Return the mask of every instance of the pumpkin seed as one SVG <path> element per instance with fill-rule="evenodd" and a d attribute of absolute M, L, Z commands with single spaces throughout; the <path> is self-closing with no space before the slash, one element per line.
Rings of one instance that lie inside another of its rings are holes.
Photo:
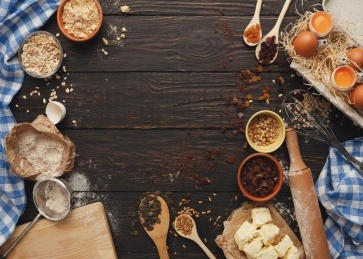
<path fill-rule="evenodd" d="M 130 212 L 129 211 L 128 216 L 134 218 L 136 217 L 136 213 L 134 212 Z"/>
<path fill-rule="evenodd" d="M 175 179 L 173 174 L 169 173 L 169 179 L 171 183 L 175 180 L 173 179 Z"/>
<path fill-rule="evenodd" d="M 152 231 L 154 228 L 153 226 L 148 226 L 147 229 L 148 231 Z"/>
<path fill-rule="evenodd" d="M 157 196 L 160 196 L 161 194 L 161 192 L 160 191 L 156 191 L 154 194 Z"/>
<path fill-rule="evenodd" d="M 138 235 L 140 233 L 137 231 L 133 231 L 129 233 L 132 235 Z"/>
<path fill-rule="evenodd" d="M 175 172 L 174 178 L 177 179 L 178 179 L 180 175 L 180 171 L 179 170 L 176 174 Z"/>

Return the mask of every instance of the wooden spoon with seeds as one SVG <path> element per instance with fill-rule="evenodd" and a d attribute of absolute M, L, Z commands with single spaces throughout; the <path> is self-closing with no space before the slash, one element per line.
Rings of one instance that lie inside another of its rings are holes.
<path fill-rule="evenodd" d="M 174 223 L 174 227 L 177 233 L 181 236 L 194 241 L 194 242 L 198 244 L 210 259 L 216 259 L 216 258 L 212 253 L 205 245 L 201 240 L 199 236 L 197 231 L 195 222 L 192 217 L 186 214 L 181 214 L 176 218 Z"/>
<path fill-rule="evenodd" d="M 156 223 L 152 225 L 153 229 L 154 230 L 148 230 L 147 227 L 143 226 L 146 232 L 154 242 L 157 248 L 160 258 L 161 259 L 169 259 L 166 242 L 170 221 L 170 215 L 168 206 L 164 200 L 164 199 L 159 196 L 156 196 L 161 205 L 161 211 L 158 217 L 160 219 L 160 223 Z M 141 217 L 140 216 L 141 225 L 145 222 L 143 218 Z"/>

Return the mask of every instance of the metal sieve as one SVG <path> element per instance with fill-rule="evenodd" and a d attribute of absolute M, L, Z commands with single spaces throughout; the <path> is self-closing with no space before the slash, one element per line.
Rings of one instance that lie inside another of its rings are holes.
<path fill-rule="evenodd" d="M 33 189 L 33 200 L 35 205 L 38 210 L 38 214 L 33 220 L 24 230 L 14 242 L 3 255 L 0 255 L 0 259 L 5 258 L 15 246 L 18 242 L 37 221 L 41 216 L 53 221 L 59 221 L 65 218 L 69 214 L 71 207 L 71 200 L 72 190 L 69 183 L 62 179 L 52 178 L 48 178 L 44 179 L 38 180 Z"/>

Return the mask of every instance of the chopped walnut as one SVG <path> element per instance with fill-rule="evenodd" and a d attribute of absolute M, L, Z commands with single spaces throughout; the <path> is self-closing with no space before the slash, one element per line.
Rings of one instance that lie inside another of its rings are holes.
<path fill-rule="evenodd" d="M 274 117 L 267 115 L 260 115 L 252 120 L 249 126 L 248 131 L 248 135 L 252 142 L 259 146 L 267 146 L 273 144 L 277 139 L 280 133 L 280 128 L 278 122 Z"/>

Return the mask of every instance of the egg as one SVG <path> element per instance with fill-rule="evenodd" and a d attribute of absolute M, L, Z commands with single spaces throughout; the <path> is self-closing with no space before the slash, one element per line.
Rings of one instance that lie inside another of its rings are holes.
<path fill-rule="evenodd" d="M 349 50 L 348 49 L 347 56 L 349 62 L 349 65 L 357 71 L 359 71 L 363 70 L 363 49 L 357 47 Z"/>
<path fill-rule="evenodd" d="M 318 40 L 316 35 L 312 32 L 308 31 L 304 31 L 296 36 L 293 42 L 293 44 L 296 54 L 300 56 L 305 58 L 310 56 L 314 54 L 318 46 Z"/>
<path fill-rule="evenodd" d="M 358 109 L 363 109 L 363 84 L 360 84 L 353 88 L 350 94 L 350 100 L 352 104 L 352 106 Z"/>

